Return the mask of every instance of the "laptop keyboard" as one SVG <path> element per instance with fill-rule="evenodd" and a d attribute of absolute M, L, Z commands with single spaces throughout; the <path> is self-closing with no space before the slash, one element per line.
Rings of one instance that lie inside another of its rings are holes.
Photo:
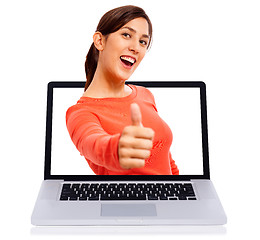
<path fill-rule="evenodd" d="M 115 184 L 113 183 L 109 184 L 103 183 L 99 184 L 95 183 L 91 184 L 87 183 L 64 183 L 62 189 L 60 199 L 62 201 L 100 201 L 123 200 L 197 200 L 191 183 L 138 183 L 123 183 Z"/>

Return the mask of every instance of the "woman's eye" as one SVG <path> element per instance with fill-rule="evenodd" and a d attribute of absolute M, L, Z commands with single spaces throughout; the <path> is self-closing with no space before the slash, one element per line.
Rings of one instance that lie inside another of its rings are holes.
<path fill-rule="evenodd" d="M 145 46 L 147 45 L 147 42 L 144 40 L 140 40 L 140 43 Z"/>
<path fill-rule="evenodd" d="M 130 34 L 126 33 L 123 33 L 122 35 L 127 38 L 130 38 L 131 37 Z"/>

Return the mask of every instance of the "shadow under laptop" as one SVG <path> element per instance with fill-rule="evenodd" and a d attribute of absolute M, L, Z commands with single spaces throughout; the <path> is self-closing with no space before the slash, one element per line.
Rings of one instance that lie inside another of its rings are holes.
<path fill-rule="evenodd" d="M 221 225 L 222 226 L 72 226 L 50 227 L 31 227 L 31 235 L 104 235 L 119 235 L 123 234 L 140 235 L 168 234 L 179 235 L 225 235 L 227 231 L 226 232 L 226 227 Z"/>

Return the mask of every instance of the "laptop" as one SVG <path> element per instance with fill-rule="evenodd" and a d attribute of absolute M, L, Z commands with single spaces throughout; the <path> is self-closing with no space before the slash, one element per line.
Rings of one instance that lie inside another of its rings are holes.
<path fill-rule="evenodd" d="M 48 83 L 45 158 L 44 177 L 34 208 L 31 218 L 32 225 L 178 225 L 219 225 L 226 224 L 227 218 L 223 208 L 210 178 L 208 146 L 206 94 L 206 87 L 204 82 L 133 82 L 129 81 L 125 83 L 145 87 L 151 91 L 155 98 L 156 106 L 159 114 L 172 130 L 173 140 L 170 151 L 173 158 L 179 170 L 179 175 L 96 175 L 89 166 L 86 160 L 78 151 L 72 142 L 66 127 L 65 117 L 67 109 L 76 103 L 83 94 L 85 82 L 52 82 Z"/>

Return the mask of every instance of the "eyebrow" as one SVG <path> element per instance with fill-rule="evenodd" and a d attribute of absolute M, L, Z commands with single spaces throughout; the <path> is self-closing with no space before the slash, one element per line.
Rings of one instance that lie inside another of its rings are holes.
<path fill-rule="evenodd" d="M 137 31 L 134 29 L 130 27 L 124 26 L 126 27 L 121 28 L 124 29 L 125 28 L 131 31 L 132 32 L 136 33 Z M 142 34 L 142 37 L 147 38 L 149 39 L 150 37 L 146 34 Z"/>

